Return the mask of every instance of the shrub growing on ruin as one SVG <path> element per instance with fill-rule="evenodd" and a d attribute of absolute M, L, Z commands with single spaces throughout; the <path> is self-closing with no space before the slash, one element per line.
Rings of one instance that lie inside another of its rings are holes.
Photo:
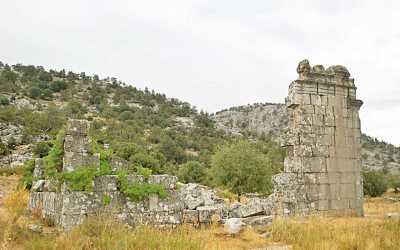
<path fill-rule="evenodd" d="M 90 167 L 84 166 L 79 168 L 78 168 L 73 171 L 69 172 L 64 172 L 63 174 L 63 178 L 67 183 L 68 187 L 73 191 L 92 191 L 93 189 L 93 181 L 97 174 L 98 174 L 98 169 L 97 171 L 96 167 Z"/>
<path fill-rule="evenodd" d="M 23 169 L 22 173 L 22 177 L 20 180 L 20 186 L 21 184 L 24 188 L 29 190 L 32 186 L 34 179 L 33 174 L 35 166 L 35 162 L 32 158 L 32 160 L 28 160 L 24 162 L 24 164 L 22 168 Z"/>
<path fill-rule="evenodd" d="M 168 194 L 164 187 L 163 186 L 158 184 L 144 183 L 129 183 L 127 175 L 128 174 L 124 171 L 119 171 L 118 174 L 118 187 L 121 192 L 127 197 L 133 200 L 134 201 L 141 201 L 147 198 L 152 195 L 156 195 L 161 198 L 166 198 Z"/>
<path fill-rule="evenodd" d="M 53 143 L 53 146 L 46 157 L 44 157 L 45 165 L 44 171 L 44 175 L 49 179 L 54 181 L 58 181 L 59 177 L 60 179 L 59 173 L 62 169 L 64 150 L 63 146 L 64 142 L 65 132 L 62 130 L 60 130 L 56 137 L 56 138 Z"/>

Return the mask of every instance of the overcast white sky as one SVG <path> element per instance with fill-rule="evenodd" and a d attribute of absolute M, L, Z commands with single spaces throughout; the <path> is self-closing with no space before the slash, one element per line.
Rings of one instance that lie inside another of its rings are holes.
<path fill-rule="evenodd" d="M 114 0 L 110 1 L 96 0 L 1 0 L 0 40 L 0 60 L 12 64 L 18 63 L 40 65 L 50 68 L 72 70 L 77 72 L 96 73 L 102 77 L 113 76 L 140 88 L 148 87 L 162 93 L 187 101 L 201 109 L 212 112 L 228 107 L 257 102 L 283 102 L 289 83 L 297 77 L 296 68 L 299 61 L 307 57 L 312 64 L 322 64 L 326 66 L 337 64 L 345 65 L 355 79 L 358 90 L 358 97 L 364 101 L 361 113 L 363 132 L 395 144 L 400 144 L 400 1 L 324 1 L 212 0 L 145 0 Z"/>

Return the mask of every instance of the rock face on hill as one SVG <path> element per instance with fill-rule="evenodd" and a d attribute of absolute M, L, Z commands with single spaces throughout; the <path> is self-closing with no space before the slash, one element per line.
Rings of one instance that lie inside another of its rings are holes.
<path fill-rule="evenodd" d="M 216 128 L 220 129 L 226 132 L 241 136 L 270 136 L 280 143 L 283 143 L 284 135 L 288 128 L 289 118 L 287 107 L 283 104 L 278 104 L 267 103 L 263 104 L 256 104 L 244 106 L 234 107 L 218 112 L 212 117 L 216 124 Z M 362 160 L 362 167 L 366 169 L 385 169 L 394 174 L 400 174 L 400 148 L 385 142 L 381 141 L 363 134 L 361 138 L 362 144 L 362 148 L 361 152 Z"/>

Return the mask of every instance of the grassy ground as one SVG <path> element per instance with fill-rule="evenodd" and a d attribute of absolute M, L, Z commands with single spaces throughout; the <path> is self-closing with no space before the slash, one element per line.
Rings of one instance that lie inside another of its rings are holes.
<path fill-rule="evenodd" d="M 117 222 L 101 218 L 92 218 L 82 225 L 67 233 L 60 233 L 50 227 L 44 227 L 43 234 L 35 233 L 28 230 L 28 224 L 41 222 L 37 219 L 33 218 L 26 213 L 27 191 L 15 189 L 18 177 L 12 176 L 4 177 L 0 176 L 0 249 L 155 249 L 264 249 L 268 246 L 275 245 L 292 245 L 294 249 L 400 249 L 400 221 L 383 219 L 386 212 L 400 212 L 400 202 L 394 202 L 383 198 L 367 199 L 365 203 L 365 218 L 339 217 L 331 218 L 312 217 L 307 219 L 276 220 L 272 226 L 266 229 L 268 237 L 262 236 L 253 230 L 247 230 L 234 238 L 225 234 L 220 226 L 215 225 L 205 229 L 195 229 L 183 226 L 175 230 L 167 231 L 146 227 L 130 230 Z M 8 196 L 4 197 L 5 192 Z"/>

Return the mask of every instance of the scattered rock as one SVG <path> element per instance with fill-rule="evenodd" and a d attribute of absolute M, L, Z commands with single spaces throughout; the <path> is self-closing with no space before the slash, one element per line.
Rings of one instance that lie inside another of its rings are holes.
<path fill-rule="evenodd" d="M 229 234 L 235 235 L 239 233 L 243 230 L 243 226 L 245 225 L 240 218 L 231 218 L 226 220 L 224 227 L 225 232 Z"/>
<path fill-rule="evenodd" d="M 42 226 L 35 224 L 29 224 L 28 227 L 29 230 L 36 233 L 42 233 L 43 231 L 43 230 Z"/>
<path fill-rule="evenodd" d="M 251 227 L 266 226 L 270 225 L 272 222 L 273 218 L 272 216 L 268 216 L 262 215 L 260 216 L 254 216 L 246 218 L 243 218 L 242 221 L 244 224 Z"/>

